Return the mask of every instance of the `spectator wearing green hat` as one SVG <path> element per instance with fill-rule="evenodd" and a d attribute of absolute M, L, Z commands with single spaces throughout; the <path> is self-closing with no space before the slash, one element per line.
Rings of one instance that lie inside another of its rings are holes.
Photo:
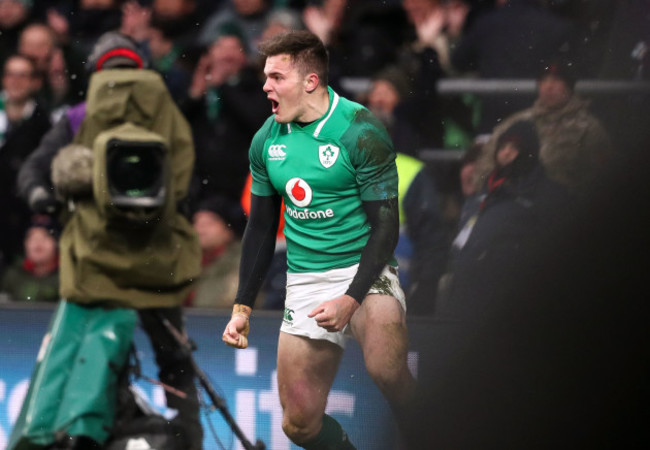
<path fill-rule="evenodd" d="M 42 302 L 55 302 L 59 300 L 59 271 L 58 238 L 61 228 L 55 220 L 46 215 L 35 215 L 27 231 L 23 242 L 24 250 L 24 258 L 18 260 L 6 270 L 2 278 L 1 291 L 8 295 L 10 300 L 17 301 Z"/>

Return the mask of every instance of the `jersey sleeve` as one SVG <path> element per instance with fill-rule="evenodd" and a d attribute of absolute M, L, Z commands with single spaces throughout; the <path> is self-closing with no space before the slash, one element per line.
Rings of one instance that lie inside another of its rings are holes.
<path fill-rule="evenodd" d="M 251 193 L 260 196 L 270 196 L 276 194 L 268 175 L 266 168 L 266 160 L 264 152 L 264 144 L 270 132 L 273 119 L 271 116 L 253 137 L 249 151 L 250 169 L 252 177 Z"/>
<path fill-rule="evenodd" d="M 357 113 L 349 128 L 341 138 L 342 143 L 348 150 L 350 160 L 356 171 L 356 175 L 360 190 L 361 201 L 373 201 L 390 199 L 398 197 L 398 178 L 395 160 L 396 155 L 391 141 L 385 129 L 378 120 L 366 109 L 360 109 Z"/>

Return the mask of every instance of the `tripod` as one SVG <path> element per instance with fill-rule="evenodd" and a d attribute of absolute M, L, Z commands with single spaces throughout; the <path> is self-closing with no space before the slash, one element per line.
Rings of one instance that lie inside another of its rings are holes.
<path fill-rule="evenodd" d="M 192 367 L 201 385 L 210 398 L 215 408 L 219 410 L 224 419 L 243 446 L 245 450 L 266 450 L 265 444 L 259 439 L 253 444 L 247 439 L 230 413 L 223 398 L 219 396 L 212 386 L 203 370 L 197 365 L 191 353 L 195 348 L 194 343 L 171 324 L 168 319 L 161 314 L 157 314 L 159 318 L 172 337 L 177 341 L 185 355 L 189 360 Z"/>

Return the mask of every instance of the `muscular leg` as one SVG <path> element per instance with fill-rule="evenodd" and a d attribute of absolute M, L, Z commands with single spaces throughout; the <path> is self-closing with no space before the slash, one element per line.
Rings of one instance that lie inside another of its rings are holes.
<path fill-rule="evenodd" d="M 397 300 L 390 296 L 377 294 L 371 294 L 366 297 L 359 308 L 352 317 L 350 324 L 352 332 L 362 348 L 365 364 L 369 374 L 391 405 L 395 413 L 399 415 L 403 413 L 411 401 L 415 390 L 415 381 L 407 367 L 408 338 L 405 317 L 405 312 Z"/>
<path fill-rule="evenodd" d="M 280 400 L 283 410 L 283 429 L 286 435 L 297 445 L 311 441 L 318 435 L 321 429 L 328 396 L 340 362 L 343 352 L 340 347 L 330 342 L 322 340 L 311 340 L 303 337 L 281 332 L 278 345 L 278 384 Z"/>

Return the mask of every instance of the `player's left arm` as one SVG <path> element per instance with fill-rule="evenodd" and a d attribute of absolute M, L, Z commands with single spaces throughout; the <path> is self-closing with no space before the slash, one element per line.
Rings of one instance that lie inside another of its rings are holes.
<path fill-rule="evenodd" d="M 365 125 L 354 131 L 354 152 L 350 156 L 357 172 L 363 208 L 367 216 L 370 229 L 369 239 L 362 252 L 357 272 L 345 294 L 341 297 L 322 303 L 308 315 L 315 318 L 319 326 L 331 331 L 339 331 L 343 329 L 363 300 L 373 284 L 393 255 L 399 235 L 399 215 L 397 191 L 397 172 L 393 147 L 384 129 L 376 121 L 373 116 L 366 116 Z"/>
<path fill-rule="evenodd" d="M 370 225 L 370 235 L 367 243 L 362 252 L 358 270 L 346 293 L 360 304 L 392 256 L 396 247 L 399 235 L 399 221 L 398 198 L 385 199 L 387 200 L 365 201 L 362 204 Z"/>
<path fill-rule="evenodd" d="M 319 304 L 308 316 L 314 317 L 318 325 L 329 331 L 341 331 L 350 320 L 352 316 L 392 256 L 399 236 L 398 205 L 397 197 L 385 200 L 373 201 L 364 201 L 363 206 L 370 224 L 371 232 L 367 243 L 363 250 L 357 272 L 344 296 Z"/>

